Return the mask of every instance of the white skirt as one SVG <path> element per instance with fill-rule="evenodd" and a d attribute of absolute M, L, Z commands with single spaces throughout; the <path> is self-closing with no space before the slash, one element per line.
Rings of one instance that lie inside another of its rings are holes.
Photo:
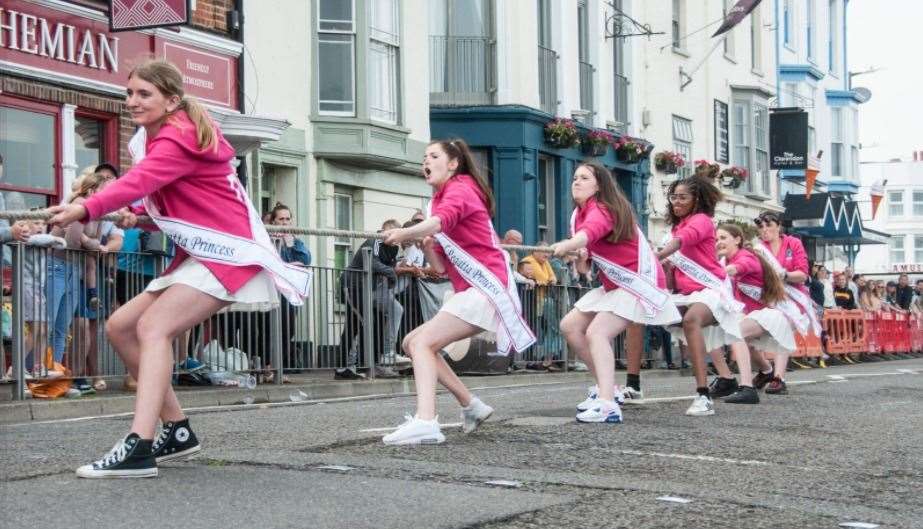
<path fill-rule="evenodd" d="M 208 269 L 195 258 L 189 257 L 171 273 L 157 278 L 151 281 L 144 291 L 153 292 L 163 290 L 174 284 L 184 284 L 219 299 L 233 302 L 218 312 L 239 311 L 243 312 L 254 311 L 266 312 L 279 305 L 279 296 L 271 277 L 267 271 L 263 270 L 247 282 L 234 294 L 229 293 L 226 289 Z"/>
<path fill-rule="evenodd" d="M 760 325 L 766 332 L 757 338 L 749 341 L 751 345 L 760 350 L 773 352 L 788 353 L 794 352 L 797 348 L 791 323 L 780 310 L 773 308 L 765 308 L 746 314 L 745 319 L 751 319 Z"/>
<path fill-rule="evenodd" d="M 496 310 L 491 302 L 476 288 L 471 287 L 459 293 L 450 292 L 446 294 L 441 310 L 451 314 L 468 323 L 481 328 L 490 333 L 495 333 L 498 326 L 498 319 Z"/>
<path fill-rule="evenodd" d="M 647 315 L 637 298 L 623 288 L 619 288 L 606 292 L 604 288 L 600 286 L 584 294 L 576 303 L 574 307 L 582 312 L 610 312 L 629 321 L 647 325 L 671 325 L 681 321 L 681 316 L 675 305 L 670 300 L 652 317 Z"/>
<path fill-rule="evenodd" d="M 718 343 L 722 345 L 742 340 L 740 328 L 740 321 L 742 314 L 729 311 L 723 305 L 721 294 L 715 290 L 706 288 L 688 295 L 674 294 L 671 299 L 677 307 L 688 306 L 697 303 L 702 303 L 709 308 L 717 324 L 703 329 L 706 345 L 706 351 L 712 350 L 711 344 Z M 685 344 L 687 339 L 681 326 L 673 326 L 668 329 L 674 338 Z"/>

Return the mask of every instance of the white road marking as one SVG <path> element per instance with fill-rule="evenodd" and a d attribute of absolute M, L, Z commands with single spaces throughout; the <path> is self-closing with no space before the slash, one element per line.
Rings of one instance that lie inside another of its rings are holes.
<path fill-rule="evenodd" d="M 678 503 L 683 504 L 687 504 L 692 502 L 692 500 L 684 498 L 672 496 L 662 496 L 655 499 L 659 501 Z"/>
<path fill-rule="evenodd" d="M 846 380 L 844 376 L 840 375 L 826 375 L 830 380 L 835 381 L 842 381 Z"/>

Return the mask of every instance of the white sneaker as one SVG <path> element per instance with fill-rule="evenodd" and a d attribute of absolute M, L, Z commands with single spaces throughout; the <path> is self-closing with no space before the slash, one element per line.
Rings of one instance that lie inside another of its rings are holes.
<path fill-rule="evenodd" d="M 582 402 L 577 405 L 577 411 L 580 412 L 586 411 L 595 405 L 595 402 L 598 398 L 598 385 L 593 385 L 588 388 L 587 393 L 587 398 Z M 615 402 L 620 406 L 625 403 L 625 398 L 622 389 L 616 384 L 614 391 Z"/>
<path fill-rule="evenodd" d="M 441 432 L 438 421 L 438 417 L 430 421 L 422 420 L 418 418 L 407 415 L 403 424 L 398 427 L 395 431 L 383 437 L 382 441 L 387 445 L 439 444 L 445 441 L 445 437 Z"/>
<path fill-rule="evenodd" d="M 623 404 L 627 403 L 630 404 L 636 404 L 640 402 L 637 402 L 644 399 L 643 391 L 635 389 L 629 386 L 625 386 L 622 390 Z"/>
<path fill-rule="evenodd" d="M 72 387 L 68 389 L 65 395 L 68 398 L 78 398 L 82 396 L 82 393 L 77 389 Z"/>
<path fill-rule="evenodd" d="M 402 354 L 395 354 L 393 357 L 393 361 L 395 366 L 403 366 L 413 364 L 412 359 Z"/>
<path fill-rule="evenodd" d="M 575 372 L 586 372 L 589 370 L 587 366 L 582 362 L 577 361 L 572 364 L 571 370 Z"/>
<path fill-rule="evenodd" d="M 492 415 L 494 409 L 484 403 L 477 397 L 473 397 L 468 406 L 462 408 L 462 412 L 463 432 L 467 434 L 473 432 L 485 421 Z"/>
<path fill-rule="evenodd" d="M 698 395 L 687 410 L 685 415 L 694 416 L 710 416 L 715 414 L 712 399 L 705 395 Z"/>
<path fill-rule="evenodd" d="M 620 407 L 616 402 L 610 401 L 596 400 L 593 407 L 576 415 L 577 422 L 586 423 L 610 423 L 617 424 L 622 422 L 622 416 Z"/>

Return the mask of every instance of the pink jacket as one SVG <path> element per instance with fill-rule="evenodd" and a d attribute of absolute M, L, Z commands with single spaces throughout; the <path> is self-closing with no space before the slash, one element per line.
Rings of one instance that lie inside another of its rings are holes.
<path fill-rule="evenodd" d="M 431 215 L 441 219 L 442 232 L 493 273 L 504 285 L 508 285 L 508 270 L 503 250 L 499 247 L 485 203 L 484 196 L 471 176 L 461 174 L 452 177 L 432 196 Z M 455 292 L 467 290 L 470 286 L 446 257 L 444 251 L 439 244 L 433 248 L 442 260 Z"/>
<path fill-rule="evenodd" d="M 679 238 L 681 242 L 681 252 L 688 258 L 714 274 L 717 278 L 722 280 L 726 277 L 726 273 L 718 261 L 715 248 L 716 244 L 715 228 L 711 217 L 703 213 L 697 213 L 685 217 L 671 229 L 674 238 Z M 674 268 L 675 287 L 680 294 L 687 295 L 703 289 L 702 285 L 690 278 L 678 268 Z"/>
<path fill-rule="evenodd" d="M 739 289 L 739 284 L 742 283 L 762 288 L 764 285 L 762 265 L 756 255 L 748 249 L 739 249 L 731 258 L 727 260 L 727 265 L 733 264 L 737 269 L 737 274 L 732 278 L 733 292 L 736 299 L 745 305 L 745 314 L 767 307 L 766 305 L 742 293 Z"/>
<path fill-rule="evenodd" d="M 636 272 L 638 268 L 638 241 L 637 237 L 615 243 L 606 240 L 614 226 L 614 221 L 608 210 L 598 204 L 596 198 L 590 198 L 583 207 L 577 209 L 574 225 L 575 232 L 583 231 L 588 239 L 587 248 L 591 256 L 595 254 L 609 261 Z M 666 289 L 665 277 L 661 264 L 655 260 L 658 288 Z M 619 288 L 604 274 L 598 274 L 605 291 L 611 291 Z"/>
<path fill-rule="evenodd" d="M 216 128 L 219 139 L 218 149 L 199 149 L 195 127 L 184 112 L 178 112 L 165 123 L 154 138 L 148 138 L 145 158 L 117 180 L 89 198 L 85 204 L 90 220 L 129 205 L 148 195 L 159 208 L 161 214 L 238 236 L 253 238 L 247 204 L 248 198 L 229 163 L 236 153 Z M 231 295 L 262 270 L 259 266 L 235 266 L 203 261 L 203 265 L 210 270 Z M 177 246 L 175 257 L 164 274 L 172 273 L 189 255 Z"/>
<path fill-rule="evenodd" d="M 775 256 L 784 269 L 790 272 L 800 271 L 809 276 L 807 255 L 802 243 L 798 238 L 788 235 L 782 235 L 779 251 Z M 804 285 L 798 285 L 794 286 L 807 295 L 809 293 L 808 288 Z M 764 246 L 772 252 L 771 246 L 763 241 Z"/>

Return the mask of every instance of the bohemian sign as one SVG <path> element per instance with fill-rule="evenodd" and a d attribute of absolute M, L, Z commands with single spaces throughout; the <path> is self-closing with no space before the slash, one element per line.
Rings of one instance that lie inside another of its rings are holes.
<path fill-rule="evenodd" d="M 800 109 L 783 109 L 770 114 L 770 170 L 803 170 L 807 168 L 808 152 L 808 113 Z"/>

